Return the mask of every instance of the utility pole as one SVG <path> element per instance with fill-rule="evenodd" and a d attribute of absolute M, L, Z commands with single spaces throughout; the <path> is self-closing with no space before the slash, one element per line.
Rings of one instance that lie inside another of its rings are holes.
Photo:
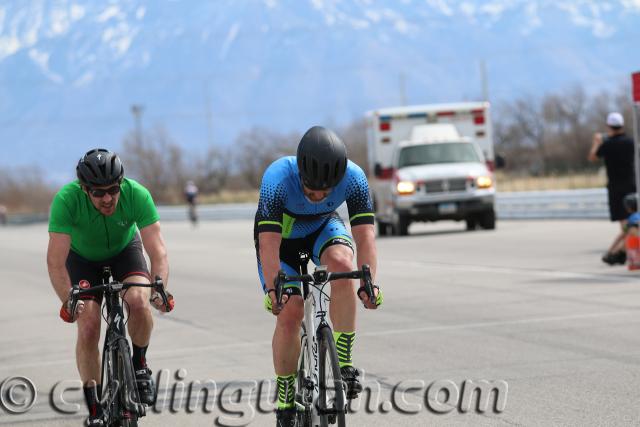
<path fill-rule="evenodd" d="M 213 124 L 211 104 L 210 89 L 210 78 L 205 76 L 204 85 L 204 96 L 205 110 L 207 129 L 207 142 L 209 146 L 213 146 Z"/>
<path fill-rule="evenodd" d="M 399 76 L 400 99 L 400 101 L 402 106 L 406 106 L 407 104 L 406 89 L 406 80 L 404 72 L 401 72 Z"/>
<path fill-rule="evenodd" d="M 137 145 L 142 145 L 142 138 L 141 117 L 144 110 L 144 106 L 137 104 L 132 104 L 131 107 L 131 111 L 134 117 L 135 127 L 136 141 Z"/>
<path fill-rule="evenodd" d="M 481 85 L 482 91 L 482 95 L 483 101 L 488 102 L 489 100 L 488 80 L 487 79 L 486 67 L 485 60 L 481 59 L 479 64 L 480 68 Z"/>

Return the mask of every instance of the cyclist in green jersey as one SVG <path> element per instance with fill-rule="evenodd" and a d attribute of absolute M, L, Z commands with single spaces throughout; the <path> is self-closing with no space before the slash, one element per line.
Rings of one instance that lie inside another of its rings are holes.
<path fill-rule="evenodd" d="M 100 315 L 101 297 L 87 296 L 74 313 L 70 313 L 69 294 L 72 283 L 84 288 L 99 285 L 103 267 L 110 265 L 114 279 L 121 282 L 150 283 L 151 277 L 160 276 L 166 286 L 168 282 L 168 258 L 159 223 L 159 216 L 149 191 L 134 180 L 125 178 L 122 162 L 116 154 L 104 149 L 95 149 L 86 153 L 79 161 L 76 170 L 78 179 L 62 187 L 54 197 L 51 207 L 48 232 L 50 237 L 47 254 L 48 271 L 54 290 L 62 302 L 60 317 L 67 322 L 77 321 L 78 331 L 76 350 L 77 363 L 89 412 L 87 426 L 104 426 L 101 407 L 97 399 L 101 394 L 100 359 L 99 344 L 101 319 Z M 155 400 L 155 387 L 146 360 L 146 353 L 153 325 L 153 320 L 150 305 L 165 312 L 161 297 L 150 295 L 150 288 L 131 288 L 123 295 L 129 315 L 128 330 L 133 346 L 133 361 L 141 402 L 151 405 Z M 149 256 L 151 267 L 150 273 L 143 253 L 143 246 Z M 170 309 L 174 306 L 172 297 L 168 293 Z"/>

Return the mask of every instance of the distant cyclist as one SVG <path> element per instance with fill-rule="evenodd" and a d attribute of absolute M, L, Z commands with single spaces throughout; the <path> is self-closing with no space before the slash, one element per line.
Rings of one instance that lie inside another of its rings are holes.
<path fill-rule="evenodd" d="M 55 291 L 62 303 L 59 316 L 66 322 L 78 322 L 78 332 L 76 350 L 77 365 L 84 388 L 84 393 L 89 411 L 88 426 L 104 426 L 102 408 L 97 399 L 101 394 L 101 368 L 99 347 L 101 316 L 101 297 L 86 296 L 78 308 L 77 313 L 70 313 L 69 292 L 73 282 L 85 287 L 99 285 L 103 266 L 110 266 L 115 280 L 136 283 L 150 283 L 150 277 L 161 276 L 166 287 L 168 280 L 168 262 L 166 249 L 161 233 L 158 214 L 149 191 L 134 180 L 124 178 L 124 168 L 117 154 L 104 149 L 93 149 L 85 154 L 78 162 L 76 170 L 78 179 L 62 187 L 52 201 L 49 223 L 49 242 L 47 254 L 48 272 Z M 150 295 L 149 288 L 131 288 L 123 294 L 129 316 L 128 330 L 133 346 L 133 361 L 141 402 L 150 405 L 155 401 L 155 386 L 146 361 L 146 353 L 153 325 L 150 300 L 157 309 L 164 310 L 162 300 L 156 295 Z M 143 244 L 151 262 L 151 275 L 143 254 Z"/>
<path fill-rule="evenodd" d="M 307 131 L 298 145 L 297 156 L 284 157 L 272 163 L 265 172 L 262 181 L 254 229 L 259 275 L 265 295 L 265 307 L 277 317 L 272 344 L 274 365 L 278 390 L 277 426 L 295 426 L 294 389 L 300 345 L 300 327 L 303 316 L 303 304 L 299 284 L 291 283 L 285 286 L 286 303 L 283 307 L 277 306 L 274 288 L 274 280 L 280 268 L 288 274 L 300 274 L 299 250 L 308 250 L 315 265 L 327 265 L 330 271 L 352 271 L 355 244 L 357 251 L 357 265 L 370 264 L 374 281 L 377 266 L 373 210 L 366 177 L 360 167 L 348 160 L 345 144 L 331 131 L 317 125 Z M 355 398 L 362 389 L 358 379 L 359 371 L 353 366 L 352 353 L 355 337 L 357 300 L 353 280 L 344 279 L 331 283 L 330 315 L 337 347 L 342 376 L 346 383 L 348 398 Z M 349 211 L 351 235 L 347 230 L 342 220 L 335 211 L 345 200 Z M 362 291 L 359 296 L 367 308 L 375 309 L 382 301 L 382 294 L 376 289 L 376 304 L 371 304 Z"/>
<path fill-rule="evenodd" d="M 189 219 L 195 227 L 198 221 L 196 208 L 197 204 L 198 188 L 193 181 L 189 180 L 186 184 L 184 189 L 184 193 L 188 206 L 188 211 Z"/>

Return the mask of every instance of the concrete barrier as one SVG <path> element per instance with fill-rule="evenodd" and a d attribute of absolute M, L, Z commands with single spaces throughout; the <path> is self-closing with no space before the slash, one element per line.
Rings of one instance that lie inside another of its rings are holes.
<path fill-rule="evenodd" d="M 608 219 L 608 205 L 606 189 L 601 188 L 596 189 L 566 190 L 511 192 L 496 193 L 496 212 L 498 219 Z M 255 216 L 256 203 L 204 205 L 197 206 L 199 219 L 203 221 L 216 220 L 251 219 Z M 187 206 L 157 206 L 162 221 L 184 221 L 188 220 Z M 19 225 L 47 221 L 47 214 L 31 214 L 27 215 L 9 215 L 8 223 Z M 349 218 L 344 204 L 337 210 L 343 218 Z"/>

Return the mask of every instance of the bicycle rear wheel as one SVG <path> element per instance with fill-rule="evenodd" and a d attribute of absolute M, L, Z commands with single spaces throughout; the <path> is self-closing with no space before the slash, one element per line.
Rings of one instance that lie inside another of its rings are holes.
<path fill-rule="evenodd" d="M 320 426 L 325 427 L 331 424 L 336 424 L 340 427 L 345 427 L 346 399 L 343 380 L 341 376 L 338 358 L 334 340 L 330 327 L 326 326 L 319 329 L 318 333 L 319 349 L 319 390 L 317 406 L 320 414 Z"/>

